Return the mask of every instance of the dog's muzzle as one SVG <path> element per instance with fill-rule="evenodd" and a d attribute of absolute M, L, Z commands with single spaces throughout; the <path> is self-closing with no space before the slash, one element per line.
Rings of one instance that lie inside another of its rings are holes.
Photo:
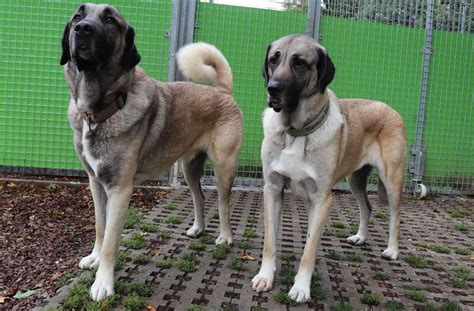
<path fill-rule="evenodd" d="M 96 32 L 96 28 L 91 22 L 87 21 L 81 21 L 75 25 L 74 29 L 73 40 L 73 49 L 75 56 L 84 60 L 88 60 L 94 57 L 94 39 Z"/>
<path fill-rule="evenodd" d="M 278 81 L 272 80 L 270 80 L 267 86 L 267 91 L 269 95 L 269 99 L 268 104 L 269 107 L 274 109 L 275 112 L 280 112 L 283 108 L 281 95 L 284 88 L 282 83 Z"/>

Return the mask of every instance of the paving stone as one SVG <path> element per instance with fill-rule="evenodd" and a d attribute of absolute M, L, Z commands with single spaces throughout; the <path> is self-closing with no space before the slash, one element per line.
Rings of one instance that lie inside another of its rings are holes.
<path fill-rule="evenodd" d="M 224 259 L 214 259 L 210 251 L 214 248 L 214 244 L 207 245 L 207 250 L 194 251 L 189 248 L 190 244 L 198 240 L 186 237 L 186 231 L 193 223 L 193 204 L 189 189 L 174 189 L 150 211 L 144 215 L 144 222 L 155 223 L 162 230 L 170 233 L 170 239 L 162 240 L 154 233 L 147 234 L 148 248 L 132 252 L 151 254 L 151 262 L 141 265 L 133 264 L 129 258 L 117 277 L 127 282 L 140 281 L 152 284 L 153 295 L 146 298 L 147 302 L 161 310 L 185 310 L 191 305 L 200 305 L 207 310 L 249 310 L 253 307 L 270 310 L 328 310 L 342 302 L 349 302 L 355 311 L 370 308 L 360 300 L 364 293 L 371 292 L 378 296 L 380 303 L 374 310 L 382 310 L 387 302 L 393 300 L 401 302 L 406 309 L 422 309 L 424 304 L 406 298 L 406 292 L 411 289 L 421 290 L 426 296 L 428 301 L 440 306 L 445 299 L 458 301 L 465 310 L 474 308 L 474 275 L 465 288 L 452 288 L 451 279 L 457 267 L 466 266 L 473 272 L 474 263 L 469 257 L 453 253 L 455 248 L 472 248 L 474 239 L 474 198 L 438 197 L 426 200 L 402 199 L 400 255 L 398 261 L 387 261 L 379 257 L 386 247 L 388 236 L 388 208 L 378 206 L 375 195 L 370 194 L 369 199 L 374 207 L 367 244 L 358 247 L 346 243 L 346 235 L 350 234 L 351 226 L 357 226 L 359 219 L 357 204 L 351 193 L 335 192 L 333 205 L 327 227 L 332 233 L 323 236 L 318 250 L 316 267 L 320 275 L 319 285 L 327 290 L 327 298 L 295 306 L 280 305 L 273 296 L 281 289 L 288 293 L 291 286 L 280 283 L 278 274 L 283 264 L 297 270 L 306 238 L 307 212 L 302 201 L 296 199 L 290 194 L 285 195 L 278 241 L 278 255 L 277 273 L 273 290 L 266 293 L 255 293 L 251 287 L 251 280 L 261 264 L 264 231 L 262 197 L 262 192 L 234 191 L 231 198 L 232 213 L 231 220 L 234 233 L 234 244 Z M 205 211 L 206 231 L 216 239 L 219 231 L 219 221 L 214 216 L 217 212 L 217 191 L 205 189 L 206 205 Z M 253 248 L 245 251 L 257 260 L 245 262 L 246 271 L 232 270 L 229 265 L 233 258 L 239 258 L 242 250 L 239 246 L 243 241 L 252 241 Z M 176 268 L 176 263 L 184 253 L 195 253 L 199 260 L 196 272 L 186 273 Z M 428 268 L 414 268 L 405 260 L 410 253 L 422 255 L 428 262 Z M 452 251 L 448 254 L 439 254 L 423 245 L 446 245 Z M 165 258 L 171 258 L 174 266 L 169 269 L 156 268 L 156 262 Z M 165 224 L 164 220 L 171 215 L 182 217 L 182 223 L 174 225 Z M 471 213 L 463 218 L 456 218 L 449 215 L 450 210 L 466 210 Z M 347 253 L 358 254 L 361 262 L 353 262 L 344 257 Z M 377 272 L 388 273 L 389 279 L 381 281 L 374 278 Z M 259 237 L 249 238 L 243 236 L 246 229 L 254 230 Z M 459 231 L 454 226 L 461 221 L 468 226 L 469 231 Z M 290 252 L 295 253 L 295 259 L 283 261 L 281 255 Z M 343 259 L 332 259 L 327 256 L 332 251 L 342 255 Z M 344 223 L 345 228 L 335 228 L 333 221 Z M 50 300 L 57 304 L 64 297 L 64 289 L 62 296 Z M 127 230 L 127 235 L 137 230 Z M 167 209 L 171 204 L 175 209 Z"/>

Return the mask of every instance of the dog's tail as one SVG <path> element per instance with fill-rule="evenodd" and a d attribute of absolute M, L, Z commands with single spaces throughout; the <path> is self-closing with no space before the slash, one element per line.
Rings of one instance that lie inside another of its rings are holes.
<path fill-rule="evenodd" d="M 233 83 L 232 72 L 229 64 L 223 55 L 215 46 L 202 42 L 198 42 L 187 45 L 180 49 L 177 54 L 177 60 L 178 66 L 185 77 L 195 82 L 211 84 L 217 87 L 221 87 L 230 92 L 232 92 Z"/>

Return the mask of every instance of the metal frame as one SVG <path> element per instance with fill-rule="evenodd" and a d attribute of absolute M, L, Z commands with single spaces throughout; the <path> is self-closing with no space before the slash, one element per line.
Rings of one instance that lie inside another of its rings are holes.
<path fill-rule="evenodd" d="M 176 55 L 179 49 L 185 45 L 193 42 L 195 23 L 195 17 L 197 1 L 195 0 L 173 0 L 171 26 L 169 33 L 170 41 L 169 54 L 168 81 L 181 81 L 185 79 L 178 69 Z M 179 186 L 180 184 L 178 179 L 180 172 L 179 162 L 175 162 L 170 169 L 169 174 L 168 181 L 171 186 Z"/>
<path fill-rule="evenodd" d="M 306 30 L 307 35 L 313 38 L 317 41 L 320 42 L 321 38 L 320 29 L 321 5 L 321 1 L 319 0 L 309 0 L 308 5 L 308 7 L 307 32 Z"/>
<path fill-rule="evenodd" d="M 420 189 L 424 187 L 422 183 L 424 175 L 425 161 L 425 151 L 423 140 L 423 135 L 425 118 L 427 87 L 428 89 L 429 72 L 430 58 L 433 53 L 432 44 L 433 19 L 434 9 L 434 0 L 428 0 L 427 7 L 427 12 L 425 28 L 425 44 L 422 51 L 423 55 L 423 61 L 422 80 L 420 93 L 420 97 L 417 121 L 417 125 L 415 143 L 411 151 L 412 160 L 409 167 L 410 173 L 412 173 L 412 183 L 414 194 L 420 193 Z"/>

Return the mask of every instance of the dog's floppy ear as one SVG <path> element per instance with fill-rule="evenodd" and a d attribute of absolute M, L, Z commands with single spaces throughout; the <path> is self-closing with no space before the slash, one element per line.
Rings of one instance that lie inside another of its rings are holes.
<path fill-rule="evenodd" d="M 326 52 L 326 51 L 318 47 L 317 46 L 318 58 L 318 62 L 316 66 L 318 75 L 318 81 L 317 88 L 323 94 L 327 86 L 333 79 L 335 75 L 335 67 L 331 59 Z"/>
<path fill-rule="evenodd" d="M 70 25 L 69 22 L 68 22 L 65 27 L 62 39 L 62 54 L 60 62 L 60 65 L 65 65 L 70 59 L 69 38 Z"/>
<path fill-rule="evenodd" d="M 133 28 L 129 26 L 127 30 L 125 46 L 122 58 L 122 65 L 125 70 L 128 71 L 134 67 L 140 62 L 141 58 L 136 48 L 134 40 L 135 34 L 134 30 Z"/>
<path fill-rule="evenodd" d="M 265 80 L 265 88 L 267 85 L 269 80 L 268 63 L 268 55 L 271 47 L 271 43 L 267 48 L 264 64 L 262 70 L 262 74 Z"/>

